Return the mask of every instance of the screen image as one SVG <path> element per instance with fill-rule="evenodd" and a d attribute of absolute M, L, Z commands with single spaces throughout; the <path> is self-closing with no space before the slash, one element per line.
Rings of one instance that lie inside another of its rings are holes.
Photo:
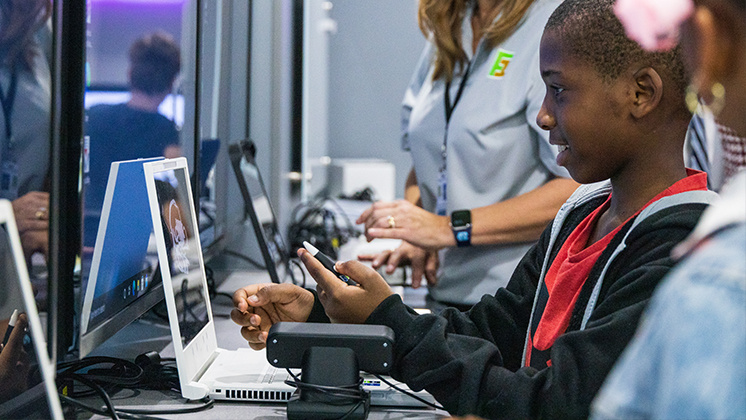
<path fill-rule="evenodd" d="M 295 282 L 288 255 L 285 254 L 286 247 L 279 230 L 277 221 L 264 185 L 261 174 L 254 158 L 255 146 L 249 139 L 229 145 L 228 152 L 236 177 L 238 185 L 244 200 L 245 214 L 244 224 L 250 223 L 253 230 L 268 273 L 273 282 L 278 283 L 285 281 L 288 277 Z"/>
<path fill-rule="evenodd" d="M 15 309 L 24 314 L 26 325 L 22 326 L 23 321 L 18 321 L 9 340 L 2 350 L 3 361 L 0 365 L 0 376 L 4 379 L 0 386 L 0 418 L 51 418 L 47 394 L 41 370 L 41 363 L 32 335 L 32 325 L 29 321 L 30 312 L 38 313 L 37 307 L 26 308 L 22 296 L 17 265 L 13 256 L 6 224 L 0 222 L 0 258 L 2 262 L 2 274 L 0 278 L 0 302 L 0 339 L 4 337 L 10 319 Z M 34 331 L 38 338 L 43 337 L 43 331 Z M 45 343 L 40 343 L 42 351 L 46 351 Z"/>
<path fill-rule="evenodd" d="M 87 326 L 83 333 L 94 329 L 159 285 L 160 277 L 156 275 L 157 267 L 157 253 L 154 243 L 152 224 L 141 162 L 119 163 L 115 179 L 109 180 L 116 182 L 110 206 L 106 215 L 106 228 L 102 241 L 97 241 L 96 246 L 100 247 L 100 257 L 96 273 L 90 273 L 91 251 L 84 253 L 83 264 L 84 283 L 88 282 L 90 276 L 96 275 L 96 282 Z"/>
<path fill-rule="evenodd" d="M 161 223 L 165 240 L 172 285 L 179 321 L 182 344 L 185 348 L 192 340 L 207 324 L 209 320 L 203 283 L 205 278 L 200 263 L 201 247 L 197 238 L 198 226 L 193 216 L 189 199 L 189 180 L 184 170 L 170 170 L 156 173 L 155 186 L 161 217 Z"/>
<path fill-rule="evenodd" d="M 283 253 L 286 248 L 283 240 L 280 234 L 273 211 L 268 198 L 265 192 L 258 168 L 255 164 L 249 162 L 245 159 L 241 159 L 241 171 L 251 199 L 252 206 L 260 225 L 270 254 L 279 278 L 281 282 L 286 274 L 286 259 Z"/>

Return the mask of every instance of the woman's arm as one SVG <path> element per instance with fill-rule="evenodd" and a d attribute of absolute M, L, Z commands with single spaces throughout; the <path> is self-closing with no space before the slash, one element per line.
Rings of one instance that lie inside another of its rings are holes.
<path fill-rule="evenodd" d="M 580 185 L 571 179 L 565 178 L 555 178 L 545 184 L 531 191 L 499 203 L 483 207 L 472 209 L 472 244 L 476 245 L 489 244 L 498 244 L 518 242 L 532 242 L 536 240 L 549 223 L 556 215 L 562 205 Z M 449 227 L 450 240 L 454 246 L 456 244 Z"/>
<path fill-rule="evenodd" d="M 421 196 L 414 167 L 413 166 L 410 170 L 405 183 L 404 199 L 419 207 L 422 207 Z"/>
<path fill-rule="evenodd" d="M 572 179 L 558 177 L 531 191 L 507 200 L 482 207 L 472 209 L 472 236 L 471 241 L 472 245 L 502 244 L 535 241 L 547 225 L 554 217 L 561 206 L 578 186 Z M 393 202 L 377 202 L 363 214 L 357 222 L 365 222 L 367 239 L 380 238 L 392 238 L 404 240 L 416 246 L 429 250 L 435 250 L 456 245 L 450 225 L 449 216 L 439 216 L 415 206 L 406 199 Z M 394 227 L 389 225 L 390 215 L 395 222 Z"/>

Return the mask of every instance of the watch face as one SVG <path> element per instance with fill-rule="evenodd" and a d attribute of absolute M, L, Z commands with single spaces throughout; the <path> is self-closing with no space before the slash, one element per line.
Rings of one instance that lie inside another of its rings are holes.
<path fill-rule="evenodd" d="M 466 226 L 471 223 L 471 214 L 470 210 L 459 210 L 453 212 L 451 216 L 451 223 L 453 227 L 461 227 Z"/>

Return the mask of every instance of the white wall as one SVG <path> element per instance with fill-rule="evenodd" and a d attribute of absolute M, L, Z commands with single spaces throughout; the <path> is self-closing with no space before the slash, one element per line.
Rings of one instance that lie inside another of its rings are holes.
<path fill-rule="evenodd" d="M 376 158 L 388 160 L 395 164 L 397 197 L 403 197 L 403 186 L 412 163 L 409 154 L 401 150 L 400 139 L 400 104 L 418 59 L 425 44 L 425 40 L 417 25 L 417 0 L 334 0 L 330 16 L 337 21 L 338 32 L 330 38 L 329 53 L 329 156 L 333 158 Z"/>

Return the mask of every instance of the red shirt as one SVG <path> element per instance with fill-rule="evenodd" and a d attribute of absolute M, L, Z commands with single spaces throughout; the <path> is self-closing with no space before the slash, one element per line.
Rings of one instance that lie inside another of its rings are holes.
<path fill-rule="evenodd" d="M 590 214 L 576 227 L 562 246 L 547 272 L 544 280 L 549 296 L 541 319 L 531 341 L 534 348 L 542 351 L 551 348 L 557 338 L 565 332 L 569 324 L 578 296 L 589 274 L 599 257 L 622 227 L 649 205 L 664 197 L 688 191 L 707 189 L 706 173 L 687 169 L 687 177 L 677 182 L 659 194 L 618 227 L 596 242 L 589 245 L 589 240 L 600 217 L 609 208 L 611 196 L 600 206 Z M 526 360 L 526 365 L 530 364 L 530 352 Z"/>

